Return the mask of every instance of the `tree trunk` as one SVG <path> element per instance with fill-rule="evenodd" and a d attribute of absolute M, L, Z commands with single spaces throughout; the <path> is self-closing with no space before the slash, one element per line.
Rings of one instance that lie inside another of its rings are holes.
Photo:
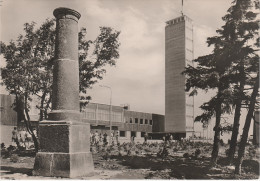
<path fill-rule="evenodd" d="M 259 125 L 259 121 L 258 119 L 257 121 L 255 116 L 257 115 L 254 115 L 253 118 L 253 125 L 254 123 L 253 128 L 253 145 L 256 145 L 257 147 L 257 139 L 256 130 L 257 128 L 255 127 L 259 126 L 258 123 Z"/>
<path fill-rule="evenodd" d="M 30 121 L 29 112 L 28 114 L 28 110 L 29 109 L 25 108 L 25 112 L 26 114 L 27 120 L 25 120 L 27 124 L 26 124 L 28 132 L 31 134 L 32 138 L 34 143 L 35 151 L 38 152 L 38 141 L 33 131 Z"/>
<path fill-rule="evenodd" d="M 38 152 L 38 141 L 33 131 L 30 120 L 29 111 L 27 107 L 27 93 L 25 96 L 24 105 L 24 109 L 27 119 L 24 120 L 26 124 L 27 129 L 30 135 L 31 133 L 32 137 L 34 143 L 35 151 Z"/>
<path fill-rule="evenodd" d="M 221 98 L 222 90 L 219 85 L 217 99 L 217 101 L 215 109 L 216 115 L 216 121 L 215 126 L 213 130 L 215 131 L 214 139 L 213 148 L 211 156 L 211 164 L 213 165 L 217 164 L 217 160 L 219 151 L 220 133 L 221 131 L 220 127 L 221 115 L 221 105 L 222 103 Z"/>
<path fill-rule="evenodd" d="M 230 165 L 233 161 L 236 150 L 237 143 L 237 139 L 239 132 L 239 127 L 240 117 L 241 113 L 240 115 L 241 107 L 241 101 L 239 101 L 236 105 L 234 120 L 232 131 L 231 141 L 230 142 L 230 146 L 228 154 L 228 162 Z"/>
<path fill-rule="evenodd" d="M 256 99 L 258 93 L 259 85 L 259 72 L 258 72 L 255 84 L 254 85 L 253 91 L 251 95 L 250 101 L 249 108 L 246 118 L 245 123 L 243 130 L 243 132 L 241 140 L 239 147 L 238 153 L 238 157 L 235 168 L 235 172 L 236 174 L 240 174 L 241 172 L 241 168 L 243 160 L 245 149 L 246 143 L 248 138 L 248 134 L 250 126 L 254 111 L 255 107 Z"/>
<path fill-rule="evenodd" d="M 219 150 L 220 134 L 220 128 L 221 112 L 221 105 L 219 102 L 216 109 L 216 121 L 215 126 L 213 130 L 215 131 L 214 139 L 213 148 L 211 156 L 211 161 L 212 165 L 215 165 L 217 163 L 217 159 Z"/>
<path fill-rule="evenodd" d="M 19 123 L 23 120 L 25 124 L 27 130 L 32 136 L 34 143 L 36 152 L 37 150 L 38 152 L 38 142 L 36 137 L 33 132 L 30 122 L 30 118 L 27 107 L 26 108 L 27 102 L 27 94 L 25 97 L 16 95 L 16 109 L 15 107 L 18 117 L 18 123 Z M 16 143 L 19 149 L 21 147 L 18 141 Z M 26 117 L 24 113 L 24 111 L 26 113 Z"/>
<path fill-rule="evenodd" d="M 15 109 L 14 109 L 17 113 L 17 125 L 21 125 L 20 124 L 22 121 L 23 120 L 25 119 L 24 112 L 24 104 L 22 98 L 16 94 L 15 105 Z"/>
<path fill-rule="evenodd" d="M 239 92 L 238 97 L 236 103 L 235 113 L 233 125 L 232 131 L 232 135 L 231 138 L 229 151 L 228 156 L 228 162 L 230 165 L 233 161 L 236 150 L 237 142 L 237 138 L 239 133 L 239 129 L 240 123 L 239 125 L 240 120 L 241 110 L 241 105 L 243 97 L 244 86 L 245 82 L 243 79 L 240 83 Z"/>

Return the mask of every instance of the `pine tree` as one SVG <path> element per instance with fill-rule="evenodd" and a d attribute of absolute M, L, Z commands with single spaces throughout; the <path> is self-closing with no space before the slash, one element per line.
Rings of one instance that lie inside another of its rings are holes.
<path fill-rule="evenodd" d="M 193 90 L 190 95 L 197 94 L 197 90 L 201 89 L 205 91 L 217 89 L 216 95 L 209 100 L 209 101 L 205 103 L 200 107 L 204 112 L 200 115 L 195 118 L 195 121 L 199 121 L 204 123 L 207 122 L 215 115 L 216 119 L 214 130 L 215 131 L 213 148 L 211 160 L 212 164 L 216 164 L 219 150 L 220 136 L 221 131 L 222 131 L 220 123 L 221 119 L 221 115 L 225 113 L 230 113 L 231 108 L 230 107 L 230 101 L 229 97 L 230 93 L 228 80 L 229 80 L 225 64 L 226 58 L 224 54 L 220 54 L 224 47 L 217 44 L 215 44 L 215 48 L 213 53 L 209 55 L 203 56 L 196 59 L 194 61 L 198 65 L 195 67 L 189 66 L 185 69 L 184 73 L 187 77 L 186 86 L 186 91 L 190 91 L 190 89 L 194 89 Z M 210 45 L 212 40 L 209 40 Z"/>
<path fill-rule="evenodd" d="M 229 163 L 232 163 L 234 156 L 236 148 L 237 142 L 237 138 L 239 131 L 240 114 L 242 107 L 243 103 L 247 101 L 247 93 L 244 89 L 248 84 L 248 80 L 250 80 L 250 74 L 255 73 L 256 71 L 256 61 L 252 61 L 251 59 L 255 52 L 253 45 L 248 44 L 248 41 L 252 41 L 257 34 L 258 27 L 258 23 L 255 19 L 257 14 L 251 11 L 251 8 L 253 4 L 250 0 L 237 0 L 233 1 L 234 5 L 229 8 L 228 14 L 223 17 L 223 20 L 226 22 L 221 31 L 220 31 L 228 42 L 229 45 L 232 53 L 233 54 L 228 61 L 232 62 L 231 63 L 230 72 L 230 82 L 232 83 L 233 93 L 232 97 L 233 101 L 233 107 L 235 107 L 234 119 L 230 144 L 229 155 L 228 154 Z M 252 68 L 251 64 L 255 64 Z M 250 69 L 247 68 L 251 67 Z"/>
<path fill-rule="evenodd" d="M 244 156 L 246 144 L 247 143 L 248 135 L 249 130 L 250 126 L 252 120 L 255 107 L 256 101 L 256 97 L 258 96 L 259 84 L 259 72 L 258 72 L 254 82 L 255 82 L 253 88 L 253 89 L 250 100 L 249 109 L 246 118 L 243 130 L 242 138 L 241 139 L 238 152 L 238 156 L 237 161 L 235 167 L 235 172 L 236 174 L 240 174 L 241 172 L 241 168 Z"/>
<path fill-rule="evenodd" d="M 237 0 L 233 1 L 234 5 L 228 10 L 228 14 L 222 17 L 226 24 L 217 30 L 218 36 L 210 37 L 207 42 L 209 46 L 214 45 L 214 50 L 212 54 L 200 57 L 194 61 L 198 64 L 196 68 L 191 67 L 187 67 L 184 73 L 188 76 L 188 80 L 186 83 L 186 87 L 188 91 L 192 88 L 194 88 L 191 94 L 192 95 L 196 93 L 198 88 L 207 91 L 210 89 L 217 89 L 217 94 L 210 101 L 203 104 L 200 108 L 204 111 L 202 115 L 196 117 L 195 121 L 208 122 L 214 115 L 216 119 L 214 130 L 215 132 L 212 156 L 212 162 L 214 165 L 217 161 L 218 152 L 219 148 L 220 132 L 225 130 L 227 128 L 222 128 L 220 124 L 221 115 L 225 113 L 231 113 L 233 107 L 235 107 L 235 113 L 230 152 L 230 158 L 233 158 L 234 154 L 238 131 L 241 107 L 243 101 L 245 102 L 247 97 L 244 92 L 244 88 L 250 78 L 250 74 L 256 71 L 256 62 L 251 58 L 255 51 L 252 46 L 248 45 L 248 41 L 253 39 L 257 33 L 258 27 L 257 21 L 255 21 L 256 13 L 247 10 L 251 7 L 252 2 L 249 0 Z"/>

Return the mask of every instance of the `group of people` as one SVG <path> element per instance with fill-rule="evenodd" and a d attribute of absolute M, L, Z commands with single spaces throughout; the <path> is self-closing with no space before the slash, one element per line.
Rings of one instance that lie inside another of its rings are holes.
<path fill-rule="evenodd" d="M 109 140 L 107 139 L 110 139 L 111 144 L 117 143 L 115 144 L 119 143 L 118 136 L 119 138 L 119 134 L 118 131 L 111 132 L 110 138 L 109 138 L 107 133 L 105 132 L 104 134 L 100 133 L 97 131 L 94 133 L 90 132 L 90 141 L 91 145 L 107 145 Z"/>
<path fill-rule="evenodd" d="M 164 136 L 163 137 L 163 141 L 166 142 L 171 142 L 173 139 L 173 135 L 172 134 L 168 134 L 168 133 Z"/>
<path fill-rule="evenodd" d="M 23 146 L 27 149 L 29 148 L 32 142 L 32 136 L 24 129 L 26 128 L 22 128 L 22 129 L 18 131 L 16 126 L 15 128 L 14 126 L 14 129 L 12 131 L 12 145 L 14 146 L 18 145 Z M 37 136 L 36 131 L 36 129 L 33 130 L 33 131 L 35 135 L 36 136 Z"/>
<path fill-rule="evenodd" d="M 143 136 L 144 140 L 144 143 L 147 143 L 148 139 L 148 134 L 146 133 L 145 132 Z M 131 137 L 131 142 L 134 143 L 135 143 L 135 137 L 137 136 L 133 135 Z"/>
<path fill-rule="evenodd" d="M 106 132 L 102 134 L 97 131 L 95 132 L 90 132 L 90 141 L 91 145 L 107 145 L 109 141 L 111 145 L 112 144 L 118 144 L 119 142 L 119 131 L 115 131 L 111 132 L 110 138 Z M 144 137 L 144 143 L 147 143 L 148 139 L 148 135 L 146 132 L 143 137 Z M 131 138 L 131 142 L 134 143 L 135 141 L 135 135 L 132 135 Z"/>

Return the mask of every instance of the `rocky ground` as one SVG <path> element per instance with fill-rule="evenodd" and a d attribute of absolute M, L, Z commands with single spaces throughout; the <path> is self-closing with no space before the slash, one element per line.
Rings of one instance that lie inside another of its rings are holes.
<path fill-rule="evenodd" d="M 138 145 L 124 144 L 119 146 L 101 147 L 92 147 L 93 159 L 94 160 L 95 172 L 88 176 L 80 179 L 258 179 L 259 177 L 259 155 L 256 150 L 255 155 L 248 152 L 249 148 L 247 150 L 246 155 L 248 155 L 243 163 L 243 173 L 240 175 L 234 175 L 234 166 L 230 166 L 226 164 L 225 151 L 227 146 L 222 146 L 220 150 L 220 157 L 217 166 L 210 166 L 210 159 L 211 145 L 202 144 L 200 145 L 171 145 L 166 147 L 161 144 L 144 145 L 140 144 Z M 1 179 L 42 179 L 53 179 L 53 178 L 33 176 L 32 175 L 34 160 L 34 156 L 20 156 L 13 158 L 12 156 L 9 158 L 1 158 Z M 194 154 L 200 146 L 200 153 Z M 61 178 L 54 178 L 56 179 L 63 179 Z"/>

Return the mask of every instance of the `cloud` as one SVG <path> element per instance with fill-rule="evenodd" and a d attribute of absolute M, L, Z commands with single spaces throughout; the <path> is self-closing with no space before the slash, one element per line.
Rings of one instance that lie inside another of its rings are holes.
<path fill-rule="evenodd" d="M 157 52 L 150 52 L 152 53 L 140 56 L 135 54 L 130 54 L 126 55 L 122 54 L 120 59 L 115 69 L 113 66 L 112 68 L 108 67 L 107 69 L 107 73 L 102 81 L 100 81 L 100 84 L 104 84 L 110 86 L 113 91 L 113 102 L 115 105 L 119 105 L 123 103 L 127 103 L 131 104 L 131 109 L 140 111 L 149 112 L 153 111 L 159 113 L 164 114 L 164 56 Z M 102 101 L 98 96 L 102 95 L 95 91 L 99 91 L 100 87 L 96 86 L 91 90 L 90 94 L 95 102 Z M 103 101 L 108 100 L 103 97 Z"/>
<path fill-rule="evenodd" d="M 100 2 L 102 1 L 89 1 L 86 6 L 86 10 L 88 17 L 92 19 L 94 16 L 96 24 L 93 26 L 109 26 L 113 27 L 121 32 L 120 38 L 122 51 L 126 50 L 131 51 L 148 49 L 151 47 L 156 45 L 156 36 L 152 36 L 153 34 L 153 29 L 149 27 L 148 22 L 149 24 L 148 18 L 145 14 L 138 9 L 131 6 L 127 6 L 119 8 L 113 8 L 113 10 L 109 9 Z"/>
<path fill-rule="evenodd" d="M 113 104 L 118 105 L 125 103 L 129 103 L 131 105 L 131 109 L 140 111 L 164 113 L 164 58 L 163 47 L 157 48 L 160 44 L 164 45 L 163 27 L 153 26 L 159 22 L 162 26 L 164 23 L 158 18 L 151 25 L 151 18 L 137 7 L 131 5 L 120 7 L 113 6 L 113 11 L 99 1 L 89 1 L 87 4 L 86 11 L 90 20 L 95 16 L 95 22 L 87 26 L 96 27 L 100 25 L 107 25 L 121 31 L 120 38 L 121 45 L 120 50 L 120 59 L 119 59 L 116 67 L 107 67 L 107 73 L 104 78 L 98 83 L 110 86 L 113 91 Z M 97 84 L 89 92 L 93 99 L 92 102 L 99 102 L 108 103 L 109 90 L 101 89 Z M 96 32 L 89 32 L 90 34 L 94 34 Z"/>

